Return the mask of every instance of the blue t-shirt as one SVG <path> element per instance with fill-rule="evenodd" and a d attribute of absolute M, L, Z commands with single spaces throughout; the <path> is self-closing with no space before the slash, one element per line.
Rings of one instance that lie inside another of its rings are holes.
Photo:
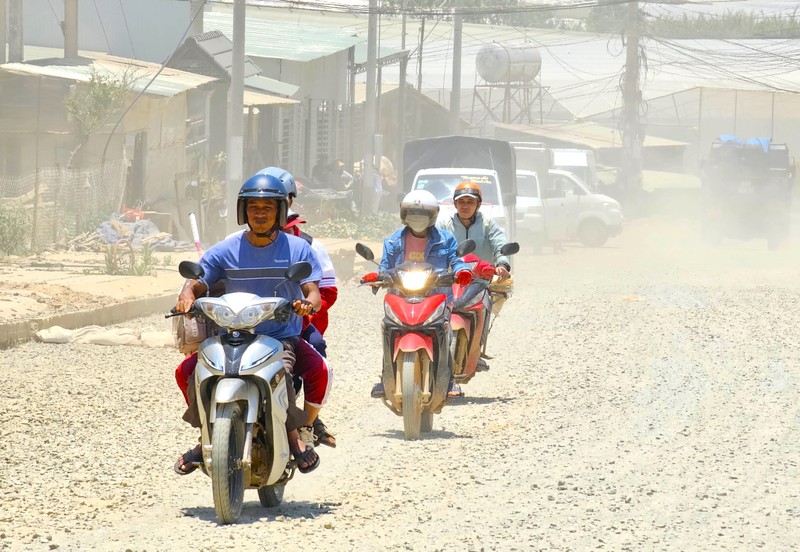
<path fill-rule="evenodd" d="M 322 276 L 322 271 L 310 246 L 305 240 L 279 232 L 275 241 L 266 247 L 256 247 L 249 242 L 243 233 L 231 236 L 213 246 L 205 253 L 200 261 L 205 273 L 201 281 L 209 288 L 220 280 L 225 280 L 226 293 L 239 292 L 253 293 L 262 297 L 272 297 L 277 289 L 278 295 L 291 301 L 305 298 L 299 284 L 285 280 L 285 271 L 292 264 L 303 261 L 309 262 L 312 267 L 311 275 L 299 283 L 319 282 Z M 268 335 L 277 339 L 298 336 L 302 329 L 302 317 L 292 315 L 287 322 L 282 324 L 272 321 L 264 322 L 255 328 L 255 333 Z"/>

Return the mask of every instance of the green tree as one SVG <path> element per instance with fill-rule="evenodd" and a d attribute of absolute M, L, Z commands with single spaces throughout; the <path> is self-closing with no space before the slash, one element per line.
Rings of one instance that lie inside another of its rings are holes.
<path fill-rule="evenodd" d="M 74 123 L 74 130 L 76 138 L 76 145 L 71 153 L 67 166 L 72 167 L 81 149 L 88 143 L 90 138 L 108 122 L 112 116 L 119 112 L 130 89 L 133 82 L 138 78 L 133 68 L 126 69 L 121 75 L 101 74 L 93 66 L 90 70 L 90 78 L 88 82 L 77 87 L 65 100 L 65 106 Z"/>

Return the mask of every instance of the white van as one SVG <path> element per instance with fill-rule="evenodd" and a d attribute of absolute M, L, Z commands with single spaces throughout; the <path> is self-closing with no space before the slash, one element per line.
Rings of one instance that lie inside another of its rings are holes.
<path fill-rule="evenodd" d="M 418 170 L 412 185 L 412 190 L 426 190 L 431 192 L 436 198 L 440 206 L 439 220 L 445 220 L 451 218 L 456 211 L 452 198 L 456 186 L 461 182 L 470 181 L 477 183 L 481 188 L 482 195 L 481 212 L 490 217 L 504 229 L 509 240 L 513 240 L 515 233 L 513 222 L 507 213 L 504 204 L 497 172 L 489 169 L 443 167 Z"/>
<path fill-rule="evenodd" d="M 588 247 L 601 247 L 611 237 L 619 234 L 622 229 L 623 216 L 620 204 L 614 199 L 604 195 L 591 192 L 579 178 L 569 171 L 553 169 L 549 171 L 550 178 L 546 188 L 543 188 L 535 171 L 517 170 L 517 186 L 516 223 L 517 229 L 523 244 L 526 236 L 533 241 L 535 249 L 541 249 L 541 244 L 547 241 L 554 242 L 562 242 L 578 240 Z"/>

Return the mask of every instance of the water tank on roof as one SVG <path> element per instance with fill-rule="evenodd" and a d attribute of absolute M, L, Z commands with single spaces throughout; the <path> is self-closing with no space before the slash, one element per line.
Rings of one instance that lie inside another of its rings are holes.
<path fill-rule="evenodd" d="M 499 43 L 491 43 L 483 46 L 479 51 L 476 57 L 476 68 L 479 75 L 488 83 L 513 82 L 528 82 L 533 80 L 539 73 L 541 66 L 541 56 L 537 48 L 529 45 L 519 46 L 506 46 Z"/>

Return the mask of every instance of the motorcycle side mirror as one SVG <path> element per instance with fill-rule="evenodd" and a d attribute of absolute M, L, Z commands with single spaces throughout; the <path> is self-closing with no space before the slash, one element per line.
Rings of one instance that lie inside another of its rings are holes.
<path fill-rule="evenodd" d="M 457 257 L 462 257 L 472 252 L 476 249 L 476 242 L 471 239 L 467 239 L 459 244 L 456 250 Z"/>
<path fill-rule="evenodd" d="M 297 283 L 309 277 L 312 272 L 312 267 L 310 263 L 306 261 L 300 261 L 302 262 L 295 263 L 288 267 L 284 275 L 287 280 Z"/>
<path fill-rule="evenodd" d="M 360 243 L 356 243 L 355 247 L 356 251 L 360 256 L 368 261 L 374 261 L 374 254 L 370 248 L 365 245 Z"/>
<path fill-rule="evenodd" d="M 502 255 L 507 256 L 513 255 L 519 252 L 520 248 L 519 244 L 516 242 L 509 242 L 502 246 L 500 251 Z"/>
<path fill-rule="evenodd" d="M 195 280 L 202 278 L 204 275 L 204 271 L 201 265 L 197 263 L 192 261 L 185 260 L 180 262 L 178 267 L 180 275 L 186 279 Z"/>

